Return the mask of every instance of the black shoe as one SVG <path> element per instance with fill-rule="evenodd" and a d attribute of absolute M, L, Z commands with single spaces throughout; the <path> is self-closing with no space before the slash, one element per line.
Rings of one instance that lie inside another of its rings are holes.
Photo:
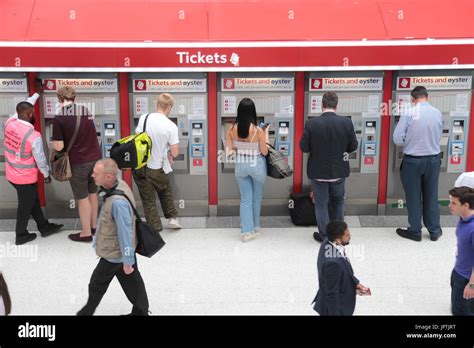
<path fill-rule="evenodd" d="M 42 237 L 47 237 L 55 233 L 59 232 L 64 225 L 62 224 L 49 223 L 46 227 L 41 233 Z"/>
<path fill-rule="evenodd" d="M 396 232 L 399 236 L 415 241 L 420 241 L 422 240 L 421 235 L 416 235 L 412 233 L 405 229 L 397 228 Z"/>
<path fill-rule="evenodd" d="M 322 241 L 323 243 L 324 238 L 321 236 L 319 232 L 314 232 L 313 234 L 313 238 L 317 241 L 321 243 Z"/>
<path fill-rule="evenodd" d="M 70 240 L 77 242 L 92 242 L 93 240 L 92 234 L 91 236 L 81 237 L 80 234 L 82 232 L 80 232 L 73 234 L 69 234 L 68 236 Z"/>
<path fill-rule="evenodd" d="M 138 309 L 133 308 L 131 313 L 122 315 L 120 316 L 149 316 L 149 312 L 150 313 L 152 312 L 148 310 L 149 311 L 136 310 Z"/>
<path fill-rule="evenodd" d="M 87 309 L 87 305 L 86 306 L 85 305 L 82 309 L 75 314 L 78 316 L 92 316 L 94 313 L 94 311 L 93 311 L 88 308 Z"/>
<path fill-rule="evenodd" d="M 436 234 L 434 234 L 430 233 L 430 240 L 432 241 L 436 241 L 440 238 L 438 237 L 441 237 L 443 233 L 441 230 L 440 233 Z"/>
<path fill-rule="evenodd" d="M 15 245 L 21 245 L 34 240 L 35 238 L 36 240 L 37 235 L 32 233 L 29 233 L 21 237 L 17 237 L 15 241 Z"/>

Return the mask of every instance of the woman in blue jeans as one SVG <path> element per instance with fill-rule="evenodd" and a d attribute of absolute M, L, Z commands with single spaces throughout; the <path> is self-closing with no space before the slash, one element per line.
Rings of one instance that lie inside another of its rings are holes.
<path fill-rule="evenodd" d="M 241 231 L 242 241 L 247 242 L 259 235 L 260 227 L 260 216 L 261 204 L 267 171 L 265 156 L 268 154 L 268 126 L 264 130 L 257 126 L 257 117 L 255 105 L 252 100 L 248 98 L 243 98 L 239 104 L 238 108 L 236 121 L 226 133 L 226 155 L 236 154 L 235 173 L 240 192 L 240 209 Z"/>

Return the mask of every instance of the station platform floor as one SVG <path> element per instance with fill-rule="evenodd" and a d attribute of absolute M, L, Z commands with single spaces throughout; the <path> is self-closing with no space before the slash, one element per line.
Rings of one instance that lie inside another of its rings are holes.
<path fill-rule="evenodd" d="M 177 231 L 166 229 L 161 233 L 167 245 L 151 259 L 138 256 L 138 264 L 147 289 L 152 315 L 317 315 L 310 306 L 318 287 L 316 262 L 320 244 L 313 240 L 314 227 L 284 226 L 290 217 L 262 217 L 262 233 L 258 238 L 242 244 L 237 217 L 219 218 L 181 218 L 183 229 Z M 361 283 L 371 288 L 372 297 L 358 297 L 354 315 L 450 315 L 450 274 L 454 264 L 456 241 L 454 230 L 456 218 L 443 215 L 442 223 L 444 234 L 437 242 L 431 242 L 425 229 L 422 242 L 415 242 L 397 237 L 394 227 L 406 221 L 406 217 L 347 217 L 352 236 L 348 253 L 356 274 Z M 13 220 L 0 220 L 0 269 L 4 273 L 12 299 L 12 315 L 74 315 L 86 301 L 88 282 L 98 260 L 90 243 L 75 243 L 68 240 L 67 234 L 77 230 L 72 221 L 66 221 L 66 230 L 46 238 L 38 237 L 35 241 L 20 247 L 14 245 Z M 97 315 L 117 315 L 130 313 L 131 307 L 115 278 L 96 312 Z"/>

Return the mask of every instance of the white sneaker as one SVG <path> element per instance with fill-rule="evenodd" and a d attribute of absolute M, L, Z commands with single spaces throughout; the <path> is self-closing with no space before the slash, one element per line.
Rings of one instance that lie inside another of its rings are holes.
<path fill-rule="evenodd" d="M 257 237 L 260 233 L 258 232 L 247 232 L 242 234 L 242 240 L 244 243 L 249 241 Z"/>
<path fill-rule="evenodd" d="M 242 240 L 244 243 L 248 242 L 254 238 L 254 237 L 252 232 L 245 232 L 247 233 L 242 233 Z"/>
<path fill-rule="evenodd" d="M 178 222 L 176 218 L 172 218 L 170 219 L 169 220 L 169 227 L 173 229 L 179 229 L 183 228 L 181 226 Z"/>

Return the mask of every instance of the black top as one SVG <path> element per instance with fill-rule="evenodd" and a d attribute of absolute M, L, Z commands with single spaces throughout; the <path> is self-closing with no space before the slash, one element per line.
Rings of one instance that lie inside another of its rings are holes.
<path fill-rule="evenodd" d="M 340 116 L 333 112 L 325 112 L 321 116 L 312 118 L 306 122 L 303 136 L 300 141 L 300 147 L 302 151 L 309 154 L 307 166 L 307 175 L 309 179 L 335 179 L 348 177 L 350 173 L 349 160 L 348 154 L 356 150 L 358 146 L 358 143 L 351 118 Z"/>
<path fill-rule="evenodd" d="M 63 107 L 55 117 L 53 123 L 53 133 L 52 140 L 64 142 L 64 151 L 66 150 L 73 135 L 76 123 L 76 118 L 79 114 L 81 118 L 79 129 L 76 139 L 69 153 L 70 163 L 73 164 L 83 164 L 94 160 L 98 160 L 102 158 L 101 149 L 98 140 L 94 123 L 92 116 L 87 108 L 74 104 L 70 104 L 70 105 Z"/>

